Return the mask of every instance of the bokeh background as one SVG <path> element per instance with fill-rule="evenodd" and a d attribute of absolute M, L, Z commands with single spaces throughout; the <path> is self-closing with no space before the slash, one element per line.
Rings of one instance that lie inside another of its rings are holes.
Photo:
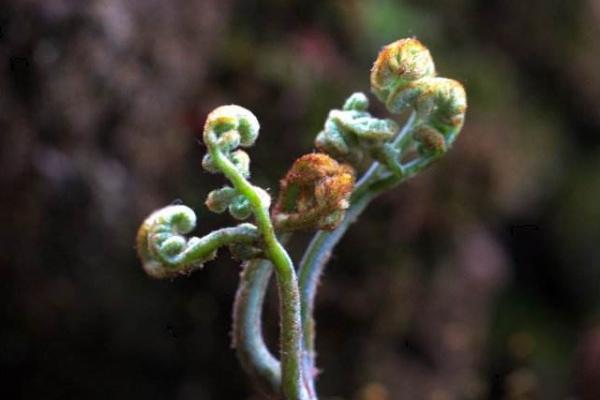
<path fill-rule="evenodd" d="M 464 131 L 450 154 L 424 174 L 378 199 L 346 236 L 335 253 L 320 290 L 317 308 L 319 363 L 323 371 L 318 383 L 322 399 L 384 400 L 407 399 L 600 399 L 600 1 L 594 0 L 363 0 L 238 0 L 105 1 L 25 0 L 0 4 L 0 290 L 0 398 L 9 399 L 250 399 L 253 393 L 230 348 L 230 313 L 240 267 L 226 255 L 189 278 L 158 282 L 145 276 L 134 254 L 134 234 L 140 222 L 153 209 L 180 200 L 199 212 L 201 234 L 231 221 L 208 213 L 202 206 L 205 194 L 223 181 L 201 171 L 200 131 L 205 115 L 218 104 L 237 103 L 253 110 L 263 125 L 258 144 L 251 152 L 255 182 L 276 192 L 278 180 L 295 158 L 313 149 L 312 142 L 330 108 L 339 107 L 350 92 L 368 90 L 368 70 L 381 46 L 401 37 L 416 36 L 431 49 L 441 74 L 464 82 L 470 106 Z M 277 334 L 276 297 L 270 293 L 265 330 L 272 343 Z M 309 235 L 299 235 L 291 248 L 297 260 Z M 386 115 L 380 104 L 371 105 L 376 115 Z"/>

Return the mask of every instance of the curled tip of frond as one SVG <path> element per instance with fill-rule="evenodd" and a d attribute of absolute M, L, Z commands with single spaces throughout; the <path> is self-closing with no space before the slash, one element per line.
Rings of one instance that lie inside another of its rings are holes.
<path fill-rule="evenodd" d="M 254 225 L 246 223 L 233 227 L 219 229 L 200 238 L 194 237 L 187 239 L 184 235 L 192 231 L 196 224 L 196 215 L 189 207 L 181 205 L 171 205 L 154 212 L 143 222 L 138 231 L 136 241 L 137 252 L 146 273 L 155 278 L 167 278 L 186 275 L 199 268 L 206 262 L 215 258 L 219 247 L 226 246 L 235 246 L 236 254 L 247 255 L 256 253 L 254 246 L 260 238 L 260 233 Z"/>
<path fill-rule="evenodd" d="M 433 123 L 437 124 L 440 130 L 461 128 L 464 121 L 464 117 L 467 107 L 467 101 L 465 89 L 461 83 L 453 79 L 441 78 L 435 78 L 431 89 L 435 91 L 436 95 L 439 100 L 435 102 L 437 106 L 433 113 Z"/>
<path fill-rule="evenodd" d="M 371 88 L 373 92 L 382 102 L 386 103 L 389 95 L 394 91 L 397 86 L 406 84 L 412 81 L 426 77 L 433 77 L 435 74 L 435 66 L 431 55 L 428 49 L 419 41 L 413 38 L 408 38 L 399 40 L 384 47 L 380 52 L 371 70 Z"/>
<path fill-rule="evenodd" d="M 193 230 L 196 224 L 196 216 L 193 210 L 186 206 L 182 205 L 174 205 L 165 207 L 154 212 L 146 218 L 138 230 L 136 241 L 137 252 L 142 262 L 142 266 L 147 274 L 156 278 L 165 278 L 179 275 L 179 270 L 172 265 L 165 259 L 164 255 L 174 255 L 182 251 L 185 246 L 187 241 L 182 235 L 186 234 Z"/>
<path fill-rule="evenodd" d="M 371 70 L 371 88 L 376 97 L 384 103 L 389 111 L 393 113 L 400 113 L 410 107 L 416 112 L 418 129 L 414 131 L 416 140 L 420 143 L 420 150 L 430 153 L 442 153 L 451 146 L 462 127 L 467 106 L 465 90 L 461 84 L 454 80 L 436 76 L 434 63 L 430 53 L 424 45 L 415 39 L 402 39 L 387 46 L 381 51 Z M 433 135 L 432 131 L 437 131 L 437 135 Z"/>
<path fill-rule="evenodd" d="M 206 144 L 219 145 L 232 149 L 238 146 L 247 147 L 252 146 L 257 139 L 260 125 L 256 117 L 252 112 L 245 108 L 237 105 L 226 105 L 215 108 L 208 116 L 204 128 L 204 140 Z"/>
<path fill-rule="evenodd" d="M 209 210 L 215 213 L 220 214 L 226 211 L 230 207 L 233 202 L 239 201 L 238 197 L 241 197 L 235 189 L 231 187 L 225 186 L 225 187 L 211 191 L 208 195 L 205 204 Z"/>
<path fill-rule="evenodd" d="M 215 150 L 222 153 L 224 157 L 228 159 L 243 176 L 247 178 L 250 174 L 250 158 L 246 152 L 237 147 L 248 147 L 253 145 L 257 138 L 260 127 L 257 119 L 252 112 L 242 107 L 235 105 L 225 105 L 217 108 L 208 115 L 204 128 L 203 139 L 209 151 L 204 157 L 202 161 L 203 168 L 209 172 L 214 173 L 220 172 L 221 168 L 217 167 L 213 158 Z"/>
<path fill-rule="evenodd" d="M 365 94 L 360 92 L 356 92 L 351 95 L 345 102 L 342 109 L 345 111 L 355 110 L 353 111 L 366 111 L 369 106 L 369 102 L 368 98 Z"/>
<path fill-rule="evenodd" d="M 231 187 L 225 186 L 225 187 L 211 191 L 208 195 L 205 204 L 210 211 L 220 214 L 229 209 L 229 212 L 235 219 L 244 220 L 251 216 L 252 212 L 252 207 L 247 197 Z M 262 207 L 267 209 L 270 207 L 271 201 L 270 195 L 260 187 L 253 186 L 253 189 L 260 198 Z"/>
<path fill-rule="evenodd" d="M 326 230 L 333 230 L 343 219 L 345 210 L 349 207 L 349 198 L 353 189 L 355 181 L 354 170 L 349 165 L 339 163 L 324 153 L 311 153 L 303 156 L 296 160 L 281 183 L 281 191 L 273 212 L 273 218 L 276 228 L 283 231 L 290 230 L 314 228 Z"/>
<path fill-rule="evenodd" d="M 316 137 L 315 144 L 318 150 L 328 154 L 335 158 L 355 165 L 359 165 L 370 156 L 377 158 L 382 145 L 393 138 L 398 131 L 399 127 L 393 120 L 373 118 L 367 110 L 369 102 L 366 96 L 362 93 L 353 93 L 345 102 L 343 108 L 338 110 L 334 109 L 329 114 L 323 129 Z"/>

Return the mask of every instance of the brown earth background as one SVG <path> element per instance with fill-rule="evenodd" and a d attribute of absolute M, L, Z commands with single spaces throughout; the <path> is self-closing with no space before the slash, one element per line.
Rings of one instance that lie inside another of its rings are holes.
<path fill-rule="evenodd" d="M 319 363 L 323 371 L 318 383 L 322 399 L 397 400 L 510 399 L 600 399 L 600 1 L 594 0 L 425 0 L 231 1 L 22 0 L 1 2 L 0 13 L 0 250 L 0 397 L 6 399 L 250 399 L 253 394 L 229 344 L 230 314 L 240 268 L 226 255 L 187 279 L 156 281 L 144 276 L 132 246 L 137 226 L 152 209 L 180 200 L 199 212 L 201 234 L 230 221 L 201 207 L 207 193 L 223 181 L 200 170 L 203 148 L 198 139 L 205 115 L 217 105 L 235 103 L 252 109 L 262 123 L 261 137 L 251 152 L 254 181 L 276 193 L 278 181 L 296 157 L 313 150 L 312 142 L 328 112 L 356 90 L 368 92 L 368 69 L 381 46 L 401 37 L 416 36 L 431 49 L 441 74 L 464 82 L 470 105 L 464 130 L 451 153 L 427 172 L 377 200 L 338 246 L 320 289 L 317 307 Z M 276 296 L 270 295 L 265 332 L 273 344 L 277 333 Z M 296 261 L 309 235 L 299 235 L 291 248 Z M 385 116 L 382 106 L 373 104 L 374 113 Z"/>

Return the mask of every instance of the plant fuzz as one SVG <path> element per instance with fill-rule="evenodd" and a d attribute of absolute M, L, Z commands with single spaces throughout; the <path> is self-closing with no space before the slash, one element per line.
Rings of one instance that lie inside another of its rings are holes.
<path fill-rule="evenodd" d="M 235 220 L 252 220 L 211 232 L 202 237 L 185 238 L 196 226 L 196 215 L 189 207 L 181 205 L 168 206 L 154 212 L 142 223 L 137 235 L 137 251 L 145 271 L 154 278 L 168 278 L 189 274 L 216 257 L 219 248 L 226 246 L 234 257 L 244 263 L 233 312 L 233 343 L 241 363 L 258 390 L 268 398 L 291 400 L 314 400 L 318 398 L 315 386 L 316 373 L 315 328 L 313 313 L 317 284 L 332 251 L 349 227 L 375 197 L 419 173 L 444 155 L 451 147 L 462 128 L 466 109 L 466 94 L 460 82 L 437 76 L 432 58 L 427 48 L 417 40 L 411 38 L 397 41 L 383 48 L 371 69 L 371 90 L 393 115 L 409 109 L 413 112 L 402 129 L 392 120 L 373 117 L 368 111 L 369 101 L 364 93 L 353 93 L 339 109 L 331 110 L 314 143 L 319 152 L 299 156 L 281 182 L 278 200 L 272 208 L 269 193 L 250 182 L 250 158 L 244 149 L 252 146 L 258 138 L 259 122 L 251 111 L 236 105 L 221 106 L 209 113 L 204 127 L 203 140 L 208 150 L 202 161 L 203 168 L 209 172 L 223 174 L 230 184 L 210 192 L 205 203 L 208 209 L 216 213 L 228 211 Z M 268 349 L 263 339 L 261 325 L 264 298 L 273 270 L 278 284 L 280 331 L 280 348 L 278 357 Z M 296 269 L 284 246 L 293 230 L 317 230 Z M 357 181 L 356 172 L 365 162 L 372 162 Z"/>

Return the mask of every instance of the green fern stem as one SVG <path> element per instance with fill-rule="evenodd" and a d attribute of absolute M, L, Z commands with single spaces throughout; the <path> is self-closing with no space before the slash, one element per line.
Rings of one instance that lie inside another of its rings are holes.
<path fill-rule="evenodd" d="M 301 297 L 301 314 L 303 330 L 303 342 L 304 352 L 303 363 L 304 375 L 310 377 L 309 386 L 314 394 L 314 379 L 317 370 L 316 365 L 314 306 L 317 289 L 324 269 L 335 247 L 352 224 L 366 208 L 374 198 L 383 192 L 411 177 L 426 167 L 433 161 L 428 158 L 420 158 L 400 168 L 401 174 L 392 175 L 395 181 L 389 181 L 390 170 L 378 162 L 373 163 L 357 183 L 352 194 L 349 207 L 346 211 L 346 216 L 340 225 L 333 231 L 318 231 L 314 236 L 304 254 L 299 267 L 299 282 Z M 394 148 L 404 148 L 417 121 L 416 114 L 413 112 L 403 128 L 390 144 Z"/>
<path fill-rule="evenodd" d="M 261 232 L 266 255 L 272 262 L 275 267 L 280 299 L 280 330 L 282 390 L 286 400 L 300 400 L 304 398 L 303 392 L 301 362 L 301 344 L 300 299 L 296 274 L 291 259 L 276 237 L 269 215 L 268 208 L 254 186 L 249 183 L 236 167 L 225 155 L 219 146 L 212 145 L 213 141 L 205 140 L 213 163 L 231 182 L 236 189 L 247 198 L 251 205 L 256 221 L 257 226 Z"/>
<path fill-rule="evenodd" d="M 281 393 L 281 363 L 268 348 L 263 338 L 262 325 L 262 315 L 264 299 L 273 270 L 273 266 L 270 260 L 262 258 L 248 261 L 243 267 L 233 309 L 233 321 L 232 344 L 244 369 L 252 378 L 254 384 L 265 396 L 276 397 Z M 279 240 L 284 246 L 290 237 L 291 233 L 279 235 Z"/>
<path fill-rule="evenodd" d="M 264 340 L 262 330 L 262 314 L 264 299 L 273 270 L 272 262 L 266 259 L 254 259 L 244 264 L 240 277 L 240 282 L 236 294 L 233 312 L 233 324 L 232 341 L 238 357 L 245 371 L 249 374 L 258 390 L 266 396 L 277 396 L 281 391 L 281 363 L 269 350 Z"/>

